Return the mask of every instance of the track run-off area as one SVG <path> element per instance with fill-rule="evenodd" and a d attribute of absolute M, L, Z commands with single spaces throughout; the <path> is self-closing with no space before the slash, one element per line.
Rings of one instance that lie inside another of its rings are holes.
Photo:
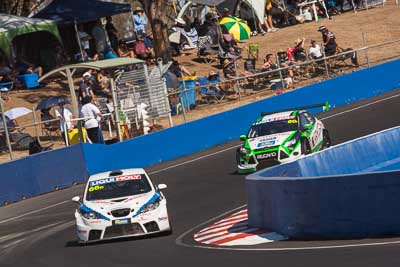
<path fill-rule="evenodd" d="M 285 240 L 250 246 L 220 246 L 208 245 L 195 241 L 195 235 L 216 223 L 224 223 L 223 219 L 242 218 L 241 210 L 246 208 L 245 176 L 236 174 L 235 150 L 241 142 L 235 141 L 179 159 L 146 168 L 154 183 L 165 183 L 169 186 L 164 192 L 167 198 L 170 218 L 174 234 L 139 238 L 132 238 L 83 246 L 79 246 L 76 242 L 74 211 L 77 206 L 69 199 L 83 193 L 83 185 L 77 186 L 29 199 L 0 208 L 0 266 L 155 266 L 277 266 L 400 266 L 400 259 L 397 255 L 400 248 L 400 237 L 366 240 L 295 241 Z M 400 91 L 396 90 L 380 96 L 335 109 L 319 115 L 330 133 L 334 145 L 389 128 L 400 125 Z M 170 140 L 175 143 L 180 140 Z"/>

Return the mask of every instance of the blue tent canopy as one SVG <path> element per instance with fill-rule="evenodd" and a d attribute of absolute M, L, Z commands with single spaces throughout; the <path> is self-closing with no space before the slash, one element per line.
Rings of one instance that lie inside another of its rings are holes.
<path fill-rule="evenodd" d="M 96 20 L 100 18 L 114 15 L 118 14 L 131 12 L 131 4 L 126 4 L 109 2 L 105 2 L 97 0 L 53 0 L 52 2 L 32 17 L 53 20 L 60 24 L 72 23 L 75 21 L 78 23 L 82 23 Z"/>

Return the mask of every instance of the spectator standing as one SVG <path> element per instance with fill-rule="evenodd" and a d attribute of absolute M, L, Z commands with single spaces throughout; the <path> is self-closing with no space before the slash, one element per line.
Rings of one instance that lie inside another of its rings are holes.
<path fill-rule="evenodd" d="M 266 1 L 265 12 L 264 25 L 267 30 L 267 32 L 274 32 L 278 30 L 273 26 L 272 17 L 273 14 L 272 13 L 273 9 L 272 0 L 268 0 Z"/>
<path fill-rule="evenodd" d="M 136 34 L 137 35 L 142 35 L 146 33 L 145 29 L 148 22 L 146 16 L 145 18 L 143 10 L 139 7 L 137 7 L 135 11 L 133 16 L 134 24 L 134 31 Z"/>
<path fill-rule="evenodd" d="M 99 121 L 102 117 L 102 115 L 100 111 L 92 102 L 92 97 L 90 96 L 86 96 L 83 100 L 83 105 L 80 112 L 81 118 L 85 118 L 84 121 L 85 121 L 84 126 L 86 129 L 89 138 L 92 143 L 101 143 L 100 141 L 101 139 L 100 134 Z"/>
<path fill-rule="evenodd" d="M 60 129 L 65 145 L 67 145 L 66 140 L 67 137 L 68 139 L 68 131 L 72 130 L 73 129 L 73 125 L 71 121 L 73 117 L 73 115 L 70 109 L 65 107 L 65 99 L 61 98 L 60 97 L 58 104 L 60 109 L 56 109 L 55 113 L 56 117 L 60 120 Z"/>
<path fill-rule="evenodd" d="M 315 40 L 311 40 L 311 45 L 309 49 L 309 56 L 311 60 L 314 60 L 321 59 L 323 56 L 321 52 L 321 47 L 317 44 Z"/>
<path fill-rule="evenodd" d="M 86 61 L 89 57 L 90 45 L 89 41 L 91 38 L 91 36 L 83 30 L 85 29 L 81 23 L 78 28 L 78 33 L 82 50 L 83 50 L 82 52 L 84 53 L 83 57 L 85 57 L 81 60 Z"/>
<path fill-rule="evenodd" d="M 95 41 L 96 46 L 96 50 L 97 54 L 102 55 L 104 55 L 105 52 L 107 47 L 107 39 L 106 32 L 102 24 L 101 20 L 97 20 L 96 23 L 96 24 L 92 29 L 92 35 Z"/>
<path fill-rule="evenodd" d="M 106 18 L 107 22 L 105 28 L 107 32 L 110 42 L 111 46 L 114 51 L 117 51 L 118 47 L 118 36 L 117 38 L 118 33 L 117 29 L 114 26 L 112 22 L 112 17 L 110 16 Z"/>
<path fill-rule="evenodd" d="M 83 101 L 83 99 L 87 96 L 91 96 L 94 100 L 94 92 L 93 88 L 94 86 L 91 73 L 87 72 L 85 72 L 82 77 L 82 79 L 79 88 L 79 97 L 82 103 Z"/>
<path fill-rule="evenodd" d="M 336 38 L 333 32 L 329 31 L 327 27 L 325 26 L 320 26 L 318 30 L 320 32 L 321 32 L 324 45 L 324 49 L 326 57 L 327 56 L 331 56 L 335 54 L 336 52 L 337 47 Z"/>

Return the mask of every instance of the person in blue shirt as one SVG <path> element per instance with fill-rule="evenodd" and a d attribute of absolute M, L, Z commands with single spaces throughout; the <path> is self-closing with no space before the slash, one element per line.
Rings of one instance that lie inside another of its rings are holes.
<path fill-rule="evenodd" d="M 134 24 L 134 30 L 137 35 L 144 35 L 145 33 L 145 29 L 148 22 L 146 16 L 145 18 L 143 10 L 139 7 L 137 7 L 135 11 L 133 16 Z"/>

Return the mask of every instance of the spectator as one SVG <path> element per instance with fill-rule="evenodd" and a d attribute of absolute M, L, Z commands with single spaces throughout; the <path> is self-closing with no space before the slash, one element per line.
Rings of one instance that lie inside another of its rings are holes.
<path fill-rule="evenodd" d="M 335 54 L 336 52 L 337 47 L 336 38 L 333 32 L 329 31 L 327 27 L 325 26 L 320 26 L 318 30 L 320 33 L 321 31 L 324 47 L 325 55 L 327 56 L 331 56 Z"/>
<path fill-rule="evenodd" d="M 218 77 L 216 72 L 212 71 L 210 71 L 208 78 L 209 83 L 210 87 L 210 89 L 216 92 L 220 95 L 226 95 L 220 86 L 220 81 Z"/>
<path fill-rule="evenodd" d="M 92 74 L 89 72 L 85 72 L 82 77 L 82 79 L 79 88 L 79 97 L 82 103 L 83 101 L 83 99 L 87 96 L 91 96 L 94 100 L 94 84 L 92 80 Z"/>
<path fill-rule="evenodd" d="M 90 45 L 89 41 L 92 37 L 89 34 L 84 31 L 84 27 L 83 24 L 80 24 L 78 28 L 79 42 L 80 40 L 81 47 L 83 51 L 81 52 L 84 54 L 82 60 L 85 61 L 90 58 L 89 57 Z"/>
<path fill-rule="evenodd" d="M 136 7 L 136 9 L 133 16 L 134 24 L 134 31 L 136 34 L 137 35 L 142 35 L 146 33 L 146 29 L 145 29 L 148 22 L 146 16 L 145 18 L 143 10 L 140 7 Z"/>
<path fill-rule="evenodd" d="M 229 8 L 224 8 L 222 12 L 221 20 L 222 18 L 223 20 L 223 18 L 231 16 Z"/>
<path fill-rule="evenodd" d="M 144 39 L 143 35 L 138 35 L 134 45 L 134 52 L 137 57 L 143 60 L 145 60 L 149 59 L 153 57 L 152 49 L 147 47 L 144 41 Z"/>
<path fill-rule="evenodd" d="M 272 10 L 273 12 L 272 0 L 268 0 L 266 1 L 265 12 L 264 25 L 267 30 L 267 32 L 274 32 L 278 30 L 278 29 L 273 26 L 272 17 L 273 15 Z"/>
<path fill-rule="evenodd" d="M 295 46 L 293 52 L 293 57 L 294 61 L 306 61 L 307 59 L 307 55 L 304 47 L 305 41 L 305 37 L 301 38 L 303 39 L 297 39 L 295 42 Z"/>
<path fill-rule="evenodd" d="M 83 98 L 83 105 L 81 109 L 81 118 L 85 119 L 84 127 L 85 127 L 89 138 L 92 143 L 100 143 L 101 137 L 100 135 L 101 133 L 99 126 L 99 121 L 102 117 L 102 115 L 100 111 L 92 102 L 92 97 L 88 95 Z"/>
<path fill-rule="evenodd" d="M 289 58 L 286 51 L 280 50 L 279 50 L 277 54 L 278 54 L 278 62 L 281 68 L 287 68 L 281 72 L 285 75 L 287 75 L 293 80 L 291 81 L 296 82 L 294 79 L 294 74 L 292 66 L 294 65 L 292 61 Z"/>
<path fill-rule="evenodd" d="M 110 16 L 106 18 L 107 22 L 105 28 L 107 32 L 110 42 L 111 46 L 114 51 L 117 51 L 118 47 L 118 38 L 117 36 L 118 32 L 116 28 L 114 26 L 112 22 L 112 17 Z"/>
<path fill-rule="evenodd" d="M 97 82 L 99 86 L 100 90 L 100 94 L 105 96 L 107 97 L 111 97 L 110 84 L 110 79 L 104 70 L 100 70 L 97 74 Z"/>
<path fill-rule="evenodd" d="M 19 74 L 30 74 L 34 73 L 38 74 L 39 77 L 41 77 L 43 73 L 43 70 L 41 66 L 37 66 L 32 63 L 31 63 L 19 56 L 18 55 L 16 61 L 15 65 L 15 69 L 19 71 Z"/>
<path fill-rule="evenodd" d="M 73 125 L 71 121 L 73 117 L 73 115 L 70 109 L 65 107 L 65 100 L 64 98 L 60 98 L 58 104 L 60 109 L 56 109 L 55 114 L 58 119 L 59 117 L 60 123 L 60 129 L 64 143 L 67 145 L 66 140 L 67 137 L 68 139 L 68 131 L 72 130 L 73 129 Z"/>
<path fill-rule="evenodd" d="M 274 58 L 273 54 L 268 54 L 265 56 L 264 63 L 262 66 L 262 72 L 269 71 L 279 68 L 278 67 L 276 63 L 274 63 Z"/>
<path fill-rule="evenodd" d="M 205 17 L 205 20 L 203 24 L 199 27 L 198 31 L 198 35 L 201 36 L 210 36 L 212 41 L 212 44 L 218 44 L 219 40 L 219 29 L 217 25 L 216 19 L 214 18 L 212 13 L 207 13 Z"/>
<path fill-rule="evenodd" d="M 118 50 L 117 48 L 117 53 L 119 57 L 127 57 L 134 58 L 135 56 L 134 52 L 133 50 L 129 50 L 126 44 L 126 43 L 121 40 L 119 42 Z"/>
<path fill-rule="evenodd" d="M 229 79 L 228 80 L 237 78 L 236 71 L 235 67 L 234 62 L 228 59 L 225 59 L 223 63 L 223 71 L 225 79 Z"/>
<path fill-rule="evenodd" d="M 96 47 L 96 51 L 99 56 L 100 54 L 100 57 L 104 56 L 107 46 L 107 42 L 106 31 L 105 31 L 101 22 L 101 20 L 97 20 L 95 25 L 92 29 L 92 35 L 95 41 Z"/>
<path fill-rule="evenodd" d="M 186 69 L 186 67 L 182 65 L 177 61 L 175 60 L 174 59 L 170 68 L 170 71 L 175 74 L 178 78 L 181 78 L 183 76 L 191 76 L 195 74 L 190 72 Z"/>
<path fill-rule="evenodd" d="M 309 49 L 309 58 L 312 60 L 317 60 L 322 58 L 323 56 L 321 52 L 321 47 L 317 44 L 315 40 L 311 40 L 311 45 Z"/>

